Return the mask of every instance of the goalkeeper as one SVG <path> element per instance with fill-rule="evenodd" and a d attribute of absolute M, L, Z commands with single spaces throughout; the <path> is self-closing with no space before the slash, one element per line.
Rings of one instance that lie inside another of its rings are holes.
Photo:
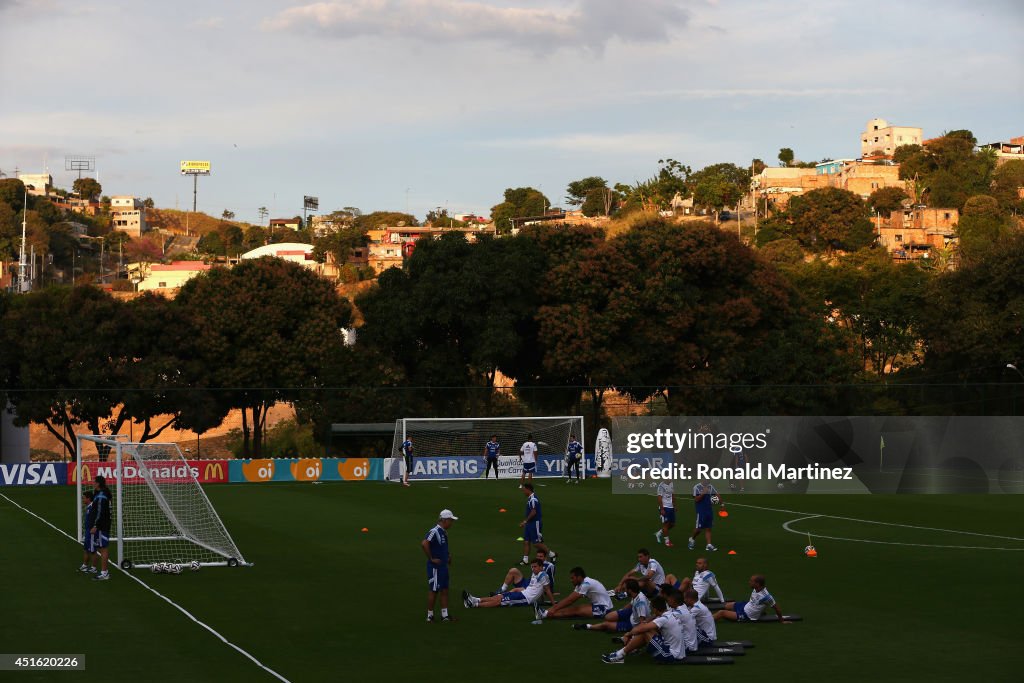
<path fill-rule="evenodd" d="M 574 434 L 572 434 L 569 441 L 566 452 L 566 470 L 565 468 L 566 483 L 571 482 L 571 471 L 575 468 L 576 478 L 575 482 L 578 484 L 582 479 L 582 473 L 583 447 Z"/>
<path fill-rule="evenodd" d="M 97 475 L 95 479 L 96 487 L 93 498 L 93 524 L 88 531 L 93 537 L 92 543 L 94 551 L 100 555 L 101 561 L 101 570 L 92 580 L 102 581 L 110 579 L 108 568 L 109 548 L 108 548 L 111 525 L 111 494 L 105 483 L 105 477 Z"/>

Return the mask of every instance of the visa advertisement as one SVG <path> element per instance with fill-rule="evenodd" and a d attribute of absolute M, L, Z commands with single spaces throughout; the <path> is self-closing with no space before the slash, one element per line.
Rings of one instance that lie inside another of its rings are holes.
<path fill-rule="evenodd" d="M 486 471 L 486 460 L 479 456 L 414 456 L 410 480 L 450 480 L 483 478 Z M 538 455 L 534 478 L 549 478 L 565 476 L 565 455 Z M 518 457 L 503 456 L 498 459 L 499 477 L 504 478 L 519 478 L 522 473 L 522 463 Z M 402 459 L 394 458 L 388 474 L 388 480 L 399 480 L 402 475 Z M 593 455 L 585 455 L 585 473 L 588 476 L 594 472 L 595 463 Z"/>
<path fill-rule="evenodd" d="M 258 459 L 229 461 L 229 481 L 235 483 L 342 481 L 380 481 L 384 478 L 383 460 L 374 458 L 302 458 L 298 459 Z"/>
<path fill-rule="evenodd" d="M 68 476 L 68 466 L 64 463 L 17 463 L 13 464 L 0 464 L 0 486 L 33 486 L 66 484 Z"/>

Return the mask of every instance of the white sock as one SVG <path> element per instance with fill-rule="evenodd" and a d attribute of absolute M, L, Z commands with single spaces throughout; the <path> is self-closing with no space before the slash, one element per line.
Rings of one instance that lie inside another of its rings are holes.
<path fill-rule="evenodd" d="M 500 591 L 498 592 L 506 592 L 508 585 L 505 583 L 503 583 L 500 588 Z"/>
<path fill-rule="evenodd" d="M 620 649 L 616 651 L 615 655 L 619 658 L 623 658 L 625 655 L 625 651 L 624 649 Z"/>
<path fill-rule="evenodd" d="M 526 555 L 524 555 L 522 559 L 523 562 L 525 563 L 529 561 L 528 556 Z"/>
<path fill-rule="evenodd" d="M 666 543 L 670 542 L 670 538 L 668 536 L 664 536 L 664 540 Z"/>
<path fill-rule="evenodd" d="M 470 598 L 471 604 L 475 607 L 479 607 L 480 603 L 480 598 L 475 597 L 471 596 Z"/>
<path fill-rule="evenodd" d="M 442 618 L 447 618 L 448 616 L 448 609 L 446 608 L 442 608 L 441 611 Z"/>
<path fill-rule="evenodd" d="M 591 624 L 585 624 L 587 630 L 590 630 L 591 628 Z"/>
<path fill-rule="evenodd" d="M 429 618 L 433 618 L 434 614 L 433 610 L 427 610 L 427 617 Z"/>

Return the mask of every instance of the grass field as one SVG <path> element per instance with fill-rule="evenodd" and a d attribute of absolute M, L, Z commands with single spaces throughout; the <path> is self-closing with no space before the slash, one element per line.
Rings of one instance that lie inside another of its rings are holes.
<path fill-rule="evenodd" d="M 760 571 L 784 612 L 801 614 L 805 620 L 795 624 L 721 625 L 719 638 L 752 640 L 757 645 L 732 666 L 658 669 L 643 656 L 615 668 L 600 663 L 599 655 L 612 649 L 607 635 L 574 632 L 564 620 L 531 625 L 532 609 L 465 610 L 458 597 L 463 586 L 481 595 L 497 588 L 506 569 L 520 558 L 519 528 L 524 498 L 513 482 L 416 483 L 410 490 L 384 483 L 294 484 L 208 486 L 207 492 L 252 567 L 165 576 L 136 571 L 138 577 L 289 681 L 363 680 L 478 681 L 613 679 L 638 681 L 651 675 L 713 679 L 799 680 L 824 675 L 832 681 L 953 680 L 969 675 L 996 681 L 1012 680 L 1022 635 L 1016 595 L 1024 570 L 1024 534 L 1021 499 L 1014 496 L 726 496 L 731 516 L 716 520 L 715 539 L 720 549 L 710 560 L 728 598 L 747 597 L 746 578 Z M 66 487 L 14 488 L 0 488 L 0 534 L 6 550 L 0 580 L 3 616 L 0 620 L 0 653 L 85 653 L 89 674 L 111 681 L 195 681 L 274 680 L 272 676 L 150 591 L 116 570 L 110 582 L 98 583 L 76 573 L 81 550 L 71 541 L 14 505 L 14 501 L 74 535 L 73 491 Z M 609 481 L 590 480 L 580 487 L 549 480 L 537 489 L 544 506 L 545 537 L 559 554 L 558 592 L 569 592 L 568 569 L 577 564 L 611 587 L 634 561 L 636 549 L 646 545 L 670 573 L 691 574 L 696 553 L 686 550 L 683 531 L 672 549 L 653 545 L 658 513 L 653 496 L 611 495 Z M 425 573 L 419 542 L 445 506 L 461 517 L 449 532 L 452 554 L 452 611 L 458 623 L 425 624 Z M 76 673 L 2 674 L 11 681 L 72 679 Z M 813 533 L 820 557 L 804 558 L 805 536 L 785 530 Z"/>

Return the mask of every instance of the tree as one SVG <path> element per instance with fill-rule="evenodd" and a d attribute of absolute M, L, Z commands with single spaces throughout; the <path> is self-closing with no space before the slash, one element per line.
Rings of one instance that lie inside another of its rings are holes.
<path fill-rule="evenodd" d="M 146 197 L 143 202 L 143 206 L 146 208 L 154 208 L 155 204 L 154 200 L 150 197 Z"/>
<path fill-rule="evenodd" d="M 492 207 L 491 214 L 492 220 L 499 232 L 506 232 L 511 229 L 511 219 L 530 216 L 541 216 L 547 208 L 551 206 L 551 202 L 544 194 L 532 187 L 520 187 L 518 188 L 507 188 L 504 193 L 504 201 Z"/>
<path fill-rule="evenodd" d="M 998 199 L 1000 206 L 1004 212 L 1018 214 L 1024 213 L 1024 160 L 1012 160 L 998 166 L 993 173 L 993 183 L 992 194 Z"/>
<path fill-rule="evenodd" d="M 350 325 L 352 312 L 349 302 L 337 294 L 332 284 L 306 268 L 277 258 L 267 257 L 242 262 L 231 269 L 216 268 L 190 280 L 181 289 L 175 302 L 186 308 L 196 320 L 201 348 L 197 350 L 207 388 L 220 411 L 229 406 L 243 410 L 244 452 L 260 458 L 267 412 L 276 402 L 300 399 L 303 393 L 321 387 L 323 369 L 343 345 L 339 329 Z"/>
<path fill-rule="evenodd" d="M 606 180 L 600 177 L 592 176 L 568 183 L 566 201 L 570 206 L 580 206 L 584 204 L 586 200 L 594 190 L 608 189 L 608 184 Z"/>
<path fill-rule="evenodd" d="M 874 234 L 864 201 L 857 195 L 846 190 L 831 187 L 814 190 L 792 199 L 782 218 L 791 228 L 791 234 L 807 248 L 815 251 L 839 249 L 854 251 L 874 243 Z"/>
<path fill-rule="evenodd" d="M 83 177 L 75 180 L 72 186 L 74 191 L 84 200 L 93 201 L 102 195 L 102 187 L 99 182 L 93 178 Z"/>
<path fill-rule="evenodd" d="M 608 187 L 591 189 L 582 204 L 581 210 L 584 215 L 588 217 L 601 216 L 609 216 L 616 208 L 621 195 Z"/>
<path fill-rule="evenodd" d="M 133 238 L 124 246 L 125 254 L 130 261 L 138 261 L 146 263 L 159 262 L 164 258 L 163 247 L 158 237 L 142 236 L 144 237 Z"/>
<path fill-rule="evenodd" d="M 326 261 L 327 254 L 331 254 L 335 263 L 341 266 L 348 263 L 354 249 L 366 246 L 369 242 L 367 234 L 361 229 L 353 226 L 342 227 L 315 239 L 313 254 L 314 259 L 321 263 Z"/>
<path fill-rule="evenodd" d="M 779 151 L 778 158 L 780 162 L 784 167 L 788 167 L 793 161 L 795 157 L 794 152 L 791 148 L 781 148 Z"/>
<path fill-rule="evenodd" d="M 759 158 L 754 158 L 751 163 L 752 175 L 758 175 L 767 167 L 764 161 Z"/>
<path fill-rule="evenodd" d="M 368 214 L 362 214 L 354 207 L 346 207 L 343 211 L 349 212 L 353 215 L 352 225 L 364 231 L 377 228 L 403 225 L 408 226 L 418 226 L 420 222 L 412 215 L 407 213 L 390 211 L 375 211 Z"/>
<path fill-rule="evenodd" d="M 782 264 L 796 264 L 802 262 L 804 258 L 804 252 L 797 240 L 788 238 L 779 238 L 774 240 L 769 240 L 760 251 L 761 256 L 771 263 L 779 265 Z"/>
<path fill-rule="evenodd" d="M 222 219 L 226 221 L 234 220 L 235 216 L 235 213 L 227 209 L 222 212 Z"/>
<path fill-rule="evenodd" d="M 960 253 L 967 260 L 977 260 L 994 247 L 1008 234 L 1010 225 L 1003 213 L 998 200 L 988 195 L 976 195 L 967 200 L 964 205 L 963 213 L 957 225 Z"/>
<path fill-rule="evenodd" d="M 13 212 L 19 212 L 24 209 L 25 185 L 21 180 L 14 178 L 0 178 L 0 204 L 4 204 L 10 207 Z"/>
<path fill-rule="evenodd" d="M 909 198 L 907 194 L 902 188 L 892 186 L 880 188 L 871 193 L 867 202 L 870 209 L 887 218 L 894 211 L 900 210 L 903 206 L 902 202 Z"/>
<path fill-rule="evenodd" d="M 948 207 L 962 209 L 967 199 L 971 196 L 984 193 L 990 190 L 995 158 L 990 152 L 974 149 L 977 142 L 971 131 L 957 129 L 931 141 L 926 147 L 912 145 L 898 147 L 894 153 L 894 160 L 900 164 L 899 177 L 907 180 L 917 178 L 927 190 L 927 204 L 933 207 Z"/>
<path fill-rule="evenodd" d="M 750 175 L 748 170 L 729 163 L 722 163 L 709 166 L 691 175 L 689 179 L 693 187 L 694 204 L 709 208 L 716 212 L 716 216 L 724 208 L 735 206 L 743 195 L 749 190 L 750 182 Z"/>

